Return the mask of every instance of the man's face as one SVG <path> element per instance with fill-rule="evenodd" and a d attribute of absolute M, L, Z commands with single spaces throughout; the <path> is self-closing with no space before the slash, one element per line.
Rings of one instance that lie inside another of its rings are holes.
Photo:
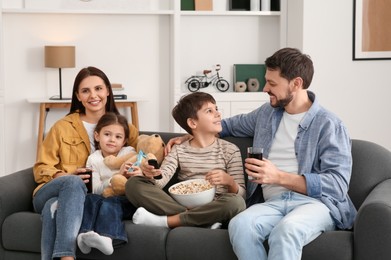
<path fill-rule="evenodd" d="M 263 91 L 269 94 L 270 99 L 270 103 L 272 107 L 279 107 L 283 108 L 287 106 L 291 102 L 294 97 L 292 93 L 293 81 L 289 81 L 286 79 L 280 76 L 280 70 L 267 70 L 265 75 L 266 83 L 264 87 Z"/>

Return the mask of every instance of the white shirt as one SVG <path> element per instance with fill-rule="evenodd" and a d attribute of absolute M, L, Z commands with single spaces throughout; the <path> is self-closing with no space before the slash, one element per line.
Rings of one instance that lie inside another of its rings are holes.
<path fill-rule="evenodd" d="M 87 160 L 86 167 L 92 168 L 92 188 L 94 194 L 101 194 L 105 188 L 109 186 L 111 178 L 114 174 L 118 173 L 118 169 L 111 169 L 104 164 L 104 158 L 101 152 L 101 150 L 97 150 L 89 156 Z M 122 148 L 119 152 L 117 156 L 122 156 L 132 152 L 136 152 L 134 148 L 130 146 L 127 146 Z"/>
<path fill-rule="evenodd" d="M 297 174 L 298 172 L 298 163 L 295 152 L 294 144 L 297 134 L 299 125 L 306 112 L 298 114 L 290 114 L 284 111 L 282 119 L 278 128 L 270 150 L 269 156 L 268 160 L 272 161 L 275 166 L 279 169 L 286 172 Z M 265 200 L 289 190 L 284 187 L 277 185 L 263 184 L 263 193 Z"/>

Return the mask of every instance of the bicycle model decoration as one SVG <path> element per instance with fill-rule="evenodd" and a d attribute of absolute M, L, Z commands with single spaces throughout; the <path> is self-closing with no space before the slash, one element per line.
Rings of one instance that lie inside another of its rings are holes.
<path fill-rule="evenodd" d="M 219 76 L 219 71 L 221 68 L 220 64 L 216 64 L 216 74 L 212 75 L 208 78 L 208 74 L 212 72 L 211 70 L 204 70 L 203 72 L 204 76 L 192 76 L 185 81 L 190 92 L 195 92 L 199 90 L 201 88 L 205 88 L 209 86 L 210 84 L 215 85 L 218 90 L 222 92 L 224 92 L 228 90 L 229 89 L 229 85 L 228 81 Z"/>

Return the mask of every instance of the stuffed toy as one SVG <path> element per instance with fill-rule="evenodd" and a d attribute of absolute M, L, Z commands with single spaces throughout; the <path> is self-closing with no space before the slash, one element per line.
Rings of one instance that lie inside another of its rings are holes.
<path fill-rule="evenodd" d="M 137 144 L 136 151 L 119 157 L 113 156 L 108 156 L 104 158 L 104 163 L 111 169 L 119 169 L 123 163 L 131 162 L 135 166 L 141 167 L 142 164 L 147 164 L 149 159 L 155 159 L 158 163 L 160 165 L 164 158 L 164 152 L 165 144 L 160 135 L 156 134 L 150 135 L 140 135 L 137 140 Z M 127 178 L 121 174 L 113 174 L 111 181 L 111 186 L 105 188 L 102 194 L 105 197 L 125 195 L 125 185 Z"/>

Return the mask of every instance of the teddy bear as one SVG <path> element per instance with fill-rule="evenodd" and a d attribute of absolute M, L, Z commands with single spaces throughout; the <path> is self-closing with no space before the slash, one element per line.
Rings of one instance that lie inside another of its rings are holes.
<path fill-rule="evenodd" d="M 147 163 L 148 159 L 155 159 L 158 163 L 160 165 L 164 158 L 164 152 L 165 144 L 160 135 L 156 134 L 148 135 L 143 134 L 138 136 L 137 143 L 136 152 L 134 152 L 118 157 L 111 155 L 104 158 L 105 165 L 112 169 L 119 169 L 123 163 L 127 163 L 130 162 L 134 165 L 139 167 L 143 164 Z M 102 195 L 105 197 L 125 195 L 125 185 L 127 178 L 121 174 L 114 174 L 112 177 L 110 186 L 104 189 Z"/>

